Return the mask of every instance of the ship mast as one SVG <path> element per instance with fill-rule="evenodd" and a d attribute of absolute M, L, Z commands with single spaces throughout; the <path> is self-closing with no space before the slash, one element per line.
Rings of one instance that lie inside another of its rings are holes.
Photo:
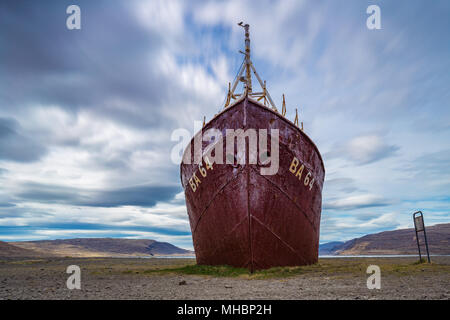
<path fill-rule="evenodd" d="M 232 99 L 236 100 L 243 95 L 254 98 L 258 101 L 263 100 L 264 105 L 270 104 L 270 105 L 274 111 L 278 112 L 276 106 L 267 90 L 265 81 L 263 82 L 259 76 L 251 60 L 250 49 L 250 42 L 249 25 L 242 22 L 241 21 L 238 25 L 244 28 L 245 32 L 245 52 L 239 51 L 245 55 L 244 60 L 233 83 L 233 85 L 229 84 L 228 94 L 226 99 L 225 108 L 230 105 Z M 253 92 L 252 83 L 252 72 L 253 72 L 261 87 L 262 91 L 260 92 Z M 234 92 L 239 82 L 244 82 L 244 92 L 241 94 L 235 94 Z M 242 76 L 245 70 L 245 77 Z"/>
<path fill-rule="evenodd" d="M 246 76 L 246 88 L 245 88 L 247 95 L 251 95 L 252 93 L 252 88 L 251 69 L 250 48 L 249 24 L 245 24 L 244 26 L 242 22 L 238 24 L 245 29 L 245 56 Z"/>

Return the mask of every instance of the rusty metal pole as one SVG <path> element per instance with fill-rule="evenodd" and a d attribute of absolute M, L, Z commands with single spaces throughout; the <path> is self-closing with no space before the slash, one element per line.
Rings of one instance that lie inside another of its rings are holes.
<path fill-rule="evenodd" d="M 249 29 L 249 25 L 247 24 L 244 26 L 245 30 L 245 43 L 246 49 L 245 47 L 246 57 L 246 70 L 247 84 L 247 88 L 248 94 L 251 94 L 252 92 L 251 70 L 250 51 L 250 42 Z"/>
<path fill-rule="evenodd" d="M 238 25 L 244 28 L 245 32 L 245 61 L 246 67 L 245 65 L 246 71 L 246 93 L 247 95 L 251 95 L 252 91 L 251 70 L 250 49 L 250 41 L 249 28 L 249 24 L 245 24 L 244 26 L 242 22 L 241 21 Z"/>

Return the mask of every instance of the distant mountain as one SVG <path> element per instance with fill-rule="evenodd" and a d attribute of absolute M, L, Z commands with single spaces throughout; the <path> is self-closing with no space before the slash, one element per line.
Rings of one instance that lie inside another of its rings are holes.
<path fill-rule="evenodd" d="M 337 242 L 332 242 L 320 245 L 320 254 L 325 255 L 366 255 L 389 254 L 417 254 L 418 252 L 415 232 L 414 229 L 398 229 L 400 230 L 389 231 L 368 235 L 341 243 Z M 430 254 L 450 254 L 450 223 L 448 224 L 440 224 L 432 226 L 426 228 L 427 235 Z M 422 253 L 426 252 L 423 233 L 419 233 L 419 237 Z"/>
<path fill-rule="evenodd" d="M 169 255 L 192 255 L 194 252 L 177 247 L 169 243 L 146 239 L 130 239 L 108 238 L 79 238 L 75 239 L 49 240 L 12 242 L 7 244 L 23 250 L 28 250 L 36 253 L 57 256 L 86 257 L 109 257 L 113 256 L 117 257 L 136 256 Z"/>
<path fill-rule="evenodd" d="M 319 247 L 319 255 L 333 255 L 336 250 L 341 246 L 345 243 L 344 242 L 336 241 L 332 241 L 334 242 L 330 242 L 323 244 L 322 243 Z"/>

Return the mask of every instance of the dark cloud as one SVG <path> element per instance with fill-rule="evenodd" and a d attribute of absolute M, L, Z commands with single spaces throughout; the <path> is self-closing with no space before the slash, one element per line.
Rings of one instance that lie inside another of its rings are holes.
<path fill-rule="evenodd" d="M 152 207 L 159 201 L 167 201 L 173 199 L 175 195 L 181 191 L 181 187 L 161 186 L 138 186 L 136 187 L 131 187 L 102 192 L 97 195 L 94 200 L 80 203 L 80 205 L 103 207 L 114 207 L 130 205 L 131 206 Z"/>
<path fill-rule="evenodd" d="M 0 208 L 8 208 L 15 207 L 15 204 L 11 203 L 0 203 Z"/>
<path fill-rule="evenodd" d="M 80 112 L 87 111 L 94 114 L 93 119 L 107 119 L 130 128 L 161 129 L 168 130 L 173 123 L 168 114 L 161 106 L 170 99 L 179 99 L 169 93 L 175 91 L 186 97 L 168 76 L 161 76 L 156 69 L 161 67 L 159 57 L 167 36 L 162 32 L 152 31 L 138 22 L 133 9 L 134 2 L 103 0 L 93 1 L 81 0 L 75 3 L 81 7 L 82 29 L 71 31 L 66 28 L 66 9 L 74 1 L 52 0 L 42 3 L 24 0 L 20 1 L 1 1 L 0 6 L 0 88 L 0 116 L 5 113 L 9 118 L 0 118 L 0 160 L 27 162 L 39 160 L 53 146 L 69 147 L 90 154 L 83 165 L 88 170 L 104 170 L 125 175 L 136 175 L 135 169 L 130 166 L 130 158 L 134 152 L 150 150 L 160 153 L 163 146 L 166 154 L 170 154 L 167 142 L 171 134 L 164 136 L 167 140 L 145 142 L 131 149 L 126 146 L 111 153 L 108 141 L 94 142 L 93 137 L 87 137 L 88 143 L 83 143 L 83 133 L 75 137 L 65 123 L 57 127 L 69 131 L 61 132 L 45 127 L 22 128 L 14 116 L 19 119 L 40 106 L 53 106 L 63 109 L 71 118 L 69 123 L 76 123 Z M 173 166 L 166 175 L 173 177 L 175 186 L 164 186 L 144 185 L 104 190 L 96 190 L 67 187 L 55 184 L 24 182 L 13 195 L 13 199 L 2 201 L 3 216 L 39 215 L 38 211 L 13 206 L 25 202 L 52 203 L 76 206 L 105 207 L 135 206 L 152 207 L 159 201 L 171 201 L 182 189 L 175 184 L 179 181 L 178 166 Z M 35 121 L 28 119 L 31 124 Z"/>
<path fill-rule="evenodd" d="M 111 190 L 93 191 L 89 191 L 81 189 L 46 184 L 46 185 L 29 182 L 23 186 L 24 190 L 15 195 L 19 200 L 24 202 L 57 203 L 78 206 L 101 207 L 139 206 L 144 207 L 152 207 L 159 201 L 168 201 L 173 199 L 177 193 L 181 192 L 181 187 L 175 186 L 135 186 L 115 189 Z"/>
<path fill-rule="evenodd" d="M 20 201 L 29 202 L 56 203 L 70 203 L 74 204 L 82 198 L 81 194 L 81 190 L 75 188 L 71 188 L 67 187 L 48 184 L 44 184 L 29 182 L 22 186 L 22 191 L 18 192 L 16 195 Z"/>
<path fill-rule="evenodd" d="M 128 226 L 125 228 L 122 226 L 116 226 L 107 224 L 95 223 L 87 223 L 75 222 L 71 223 L 57 222 L 55 223 L 49 223 L 45 224 L 39 223 L 34 223 L 32 227 L 41 228 L 45 228 L 55 230 L 65 230 L 69 229 L 88 230 L 101 230 L 122 231 L 127 230 L 125 231 L 155 232 L 160 232 L 165 234 L 174 235 L 188 235 L 191 233 L 189 231 L 177 230 L 168 228 L 149 226 Z M 122 233 L 122 237 L 124 236 Z"/>
<path fill-rule="evenodd" d="M 21 162 L 30 162 L 38 160 L 46 153 L 46 148 L 32 138 L 27 136 L 21 132 L 22 130 L 19 124 L 14 119 L 6 118 L 0 118 L 0 160 L 9 160 Z M 3 172 L 0 169 L 0 174 Z"/>
<path fill-rule="evenodd" d="M 389 205 L 392 203 L 386 202 L 387 203 L 381 202 L 377 202 L 358 204 L 339 204 L 332 201 L 324 203 L 323 208 L 323 209 L 328 210 L 334 209 L 337 210 L 351 210 L 367 208 L 382 207 L 384 207 Z"/>
<path fill-rule="evenodd" d="M 76 1 L 81 9 L 82 29 L 71 31 L 66 28 L 66 9 L 73 1 L 59 1 L 40 3 L 35 1 L 1 2 L 0 7 L 0 42 L 2 63 L 0 101 L 5 109 L 26 108 L 36 103 L 47 105 L 56 105 L 74 113 L 81 109 L 88 109 L 111 119 L 134 126 L 150 126 L 157 127 L 163 125 L 165 116 L 155 108 L 168 98 L 172 80 L 156 74 L 153 69 L 159 62 L 156 58 L 160 51 L 164 35 L 149 31 L 138 23 L 127 2 L 119 1 Z M 147 112 L 152 109 L 152 116 Z"/>
<path fill-rule="evenodd" d="M 33 219 L 37 219 L 42 217 L 47 218 L 51 216 L 50 213 L 39 208 L 33 208 L 17 206 L 16 204 L 10 203 L 6 203 L 6 206 L 0 205 L 0 219 L 5 218 L 24 218 L 26 219 L 32 217 Z"/>

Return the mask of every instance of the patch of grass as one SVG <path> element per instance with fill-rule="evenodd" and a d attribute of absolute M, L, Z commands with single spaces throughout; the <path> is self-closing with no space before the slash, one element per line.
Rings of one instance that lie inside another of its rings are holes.
<path fill-rule="evenodd" d="M 174 268 L 151 269 L 143 271 L 144 274 L 166 274 L 171 273 L 193 275 L 200 275 L 222 277 L 236 277 L 244 275 L 250 274 L 248 270 L 243 268 L 235 268 L 230 266 L 222 265 L 218 266 L 198 265 L 188 265 L 180 267 Z"/>
<path fill-rule="evenodd" d="M 312 265 L 289 267 L 276 267 L 264 270 L 260 270 L 250 273 L 249 270 L 242 268 L 236 268 L 224 265 L 214 266 L 190 264 L 174 265 L 162 265 L 154 266 L 149 269 L 147 265 L 143 265 L 139 268 L 131 266 L 127 266 L 127 270 L 118 270 L 119 273 L 128 274 L 133 274 L 138 270 L 140 274 L 151 275 L 163 275 L 167 274 L 190 275 L 221 277 L 235 277 L 246 279 L 263 279 L 284 278 L 296 276 L 327 277 L 367 277 L 366 271 L 368 266 L 372 264 L 379 265 L 383 275 L 404 276 L 425 272 L 450 274 L 450 265 L 433 263 L 429 264 L 425 263 L 418 263 L 414 260 L 396 259 L 351 259 L 320 259 L 318 263 Z"/>
<path fill-rule="evenodd" d="M 259 270 L 252 274 L 250 277 L 256 279 L 282 278 L 294 276 L 310 272 L 312 271 L 307 269 L 310 269 L 306 267 L 275 267 L 273 268 L 263 270 Z"/>
<path fill-rule="evenodd" d="M 426 260 L 422 258 L 422 259 L 419 260 L 413 263 L 415 265 L 426 263 Z"/>
<path fill-rule="evenodd" d="M 34 259 L 35 260 L 24 260 L 12 261 L 8 263 L 20 265 L 25 265 L 41 263 L 46 262 L 46 260 L 41 260 L 43 259 L 38 260 Z"/>
<path fill-rule="evenodd" d="M 307 266 L 285 267 L 278 267 L 262 270 L 258 270 L 252 273 L 247 269 L 243 268 L 236 268 L 226 265 L 211 266 L 207 265 L 197 265 L 193 264 L 180 267 L 158 268 L 144 270 L 142 274 L 173 274 L 196 275 L 204 276 L 227 277 L 236 277 L 252 279 L 286 278 L 303 274 L 314 274 L 321 275 L 325 273 L 325 271 L 329 271 L 326 265 L 316 264 Z M 122 273 L 134 273 L 130 270 L 126 270 Z M 341 270 L 337 273 L 344 273 L 348 270 Z"/>

